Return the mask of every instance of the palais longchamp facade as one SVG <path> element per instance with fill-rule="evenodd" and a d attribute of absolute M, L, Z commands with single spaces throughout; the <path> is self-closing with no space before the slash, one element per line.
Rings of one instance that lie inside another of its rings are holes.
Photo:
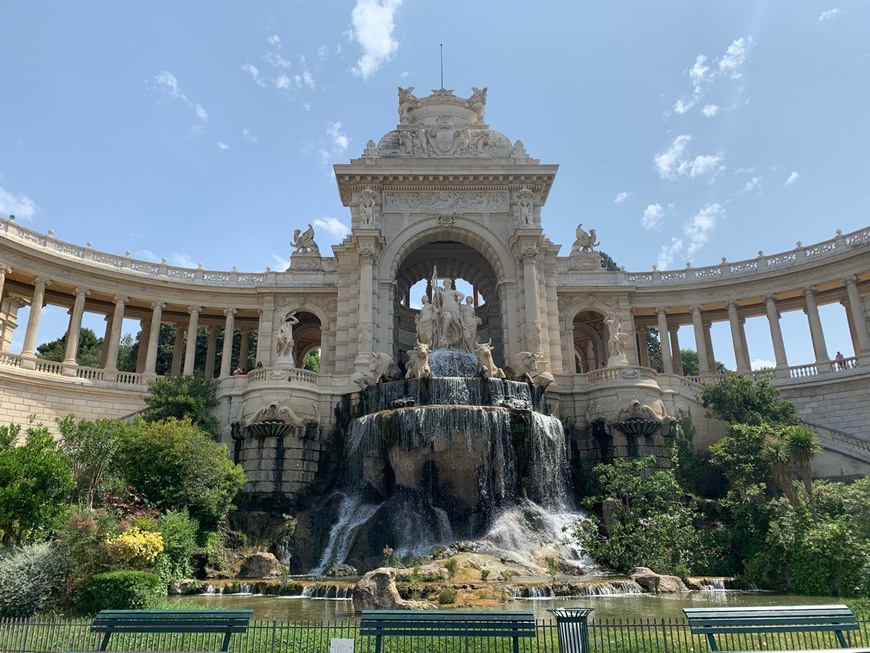
<path fill-rule="evenodd" d="M 485 124 L 486 89 L 475 89 L 468 99 L 442 89 L 420 98 L 411 89 L 399 89 L 399 125 L 376 142 L 370 140 L 359 158 L 334 166 L 341 200 L 350 215 L 351 233 L 327 255 L 318 249 L 315 231 L 300 218 L 289 269 L 256 273 L 182 268 L 105 253 L 29 230 L 11 219 L 0 219 L 0 423 L 26 423 L 31 414 L 47 425 L 70 413 L 81 418 L 128 417 L 142 409 L 148 381 L 164 373 L 187 376 L 199 368 L 217 379 L 221 436 L 248 475 L 247 493 L 291 498 L 309 489 L 327 465 L 334 467 L 335 440 L 365 394 L 382 381 L 431 375 L 426 355 L 438 348 L 462 350 L 478 359 L 477 375 L 523 380 L 541 388 L 549 411 L 565 423 L 571 457 L 609 458 L 662 452 L 662 437 L 682 410 L 691 414 L 696 430 L 695 447 L 704 448 L 723 435 L 724 425 L 708 418 L 697 397 L 704 384 L 720 377 L 709 327 L 718 321 L 728 326 L 738 373 L 752 374 L 744 320 L 760 316 L 767 320 L 777 366 L 765 373 L 819 438 L 823 448 L 814 465 L 817 476 L 843 478 L 870 472 L 870 228 L 776 254 L 673 271 L 608 271 L 602 268 L 595 231 L 577 226 L 577 239 L 567 256 L 545 235 L 541 217 L 558 168 L 530 157 L 521 141 L 514 141 Z M 47 304 L 70 311 L 63 361 L 37 358 L 40 315 Z M 791 310 L 804 312 L 812 339 L 815 362 L 791 366 L 781 333 L 780 315 Z M 101 366 L 81 367 L 75 360 L 84 312 L 106 317 Z M 837 303 L 846 315 L 853 349 L 834 357 L 827 348 L 818 306 Z M 120 371 L 117 363 L 124 319 L 141 324 L 135 371 Z M 684 375 L 680 355 L 680 331 L 691 331 L 698 346 L 699 374 Z M 174 328 L 174 346 L 168 370 L 157 370 L 160 325 Z M 646 332 L 659 331 L 663 374 L 650 368 Z M 319 373 L 303 369 L 303 359 L 316 348 L 321 352 Z M 14 332 L 24 330 L 22 352 L 9 351 Z M 206 353 L 196 353 L 197 331 L 208 333 Z M 249 360 L 258 362 L 247 374 L 233 374 Z"/>

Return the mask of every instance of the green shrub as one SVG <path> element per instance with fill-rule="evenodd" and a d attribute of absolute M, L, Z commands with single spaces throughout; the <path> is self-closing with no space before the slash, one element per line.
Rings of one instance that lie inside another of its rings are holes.
<path fill-rule="evenodd" d="M 66 572 L 66 565 L 63 557 L 54 545 L 47 543 L 39 543 L 18 549 L 8 550 L 0 557 L 0 618 L 19 617 L 29 617 L 50 607 L 53 603 Z"/>
<path fill-rule="evenodd" d="M 455 602 L 457 594 L 457 590 L 452 588 L 441 590 L 438 596 L 438 603 L 442 605 L 452 604 Z"/>
<path fill-rule="evenodd" d="M 156 607 L 167 593 L 167 587 L 161 580 L 158 574 L 139 571 L 115 571 L 95 575 L 84 587 L 79 596 L 79 608 L 82 613 L 93 614 L 105 609 L 140 609 Z"/>
<path fill-rule="evenodd" d="M 449 579 L 455 578 L 458 566 L 458 560 L 454 558 L 449 558 L 444 562 L 444 566 L 447 571 Z"/>
<path fill-rule="evenodd" d="M 196 538 L 199 527 L 198 522 L 190 518 L 186 510 L 176 511 L 169 510 L 160 517 L 159 524 L 160 531 L 163 537 L 163 551 L 157 559 L 157 570 L 164 582 L 182 578 L 189 578 L 193 572 L 190 560 L 196 546 Z"/>

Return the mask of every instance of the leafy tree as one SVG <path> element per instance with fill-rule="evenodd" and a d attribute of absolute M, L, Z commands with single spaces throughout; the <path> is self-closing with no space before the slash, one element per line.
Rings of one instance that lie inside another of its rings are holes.
<path fill-rule="evenodd" d="M 145 398 L 146 408 L 143 415 L 146 422 L 155 422 L 172 418 L 180 420 L 188 419 L 196 426 L 213 434 L 217 432 L 217 420 L 209 413 L 217 404 L 216 392 L 218 384 L 212 379 L 206 379 L 200 373 L 190 376 L 166 377 L 148 382 L 149 393 Z"/>
<path fill-rule="evenodd" d="M 318 373 L 320 372 L 320 349 L 318 348 L 309 352 L 305 357 L 302 368 L 304 369 Z"/>
<path fill-rule="evenodd" d="M 97 497 L 103 489 L 115 461 L 115 457 L 121 434 L 128 427 L 120 420 L 104 419 L 93 421 L 83 419 L 78 421 L 71 415 L 58 421 L 58 428 L 63 437 L 61 447 L 70 462 L 71 470 L 76 482 L 77 500 L 88 508 L 92 508 Z"/>
<path fill-rule="evenodd" d="M 593 470 L 600 485 L 600 492 L 587 500 L 587 505 L 599 505 L 601 518 L 586 520 L 581 523 L 576 534 L 589 553 L 601 563 L 618 571 L 625 572 L 635 566 L 648 566 L 662 573 L 683 573 L 703 570 L 708 563 L 709 548 L 702 534 L 693 524 L 693 512 L 682 503 L 683 494 L 671 470 L 653 470 L 655 458 L 650 457 L 640 460 L 618 460 L 610 464 L 598 464 Z"/>
<path fill-rule="evenodd" d="M 178 420 L 170 418 L 165 421 L 149 423 L 141 420 L 125 431 L 118 453 L 119 466 L 128 482 L 154 505 L 164 510 L 189 510 L 191 517 L 208 526 L 215 524 L 226 518 L 234 498 L 245 481 L 241 467 L 229 461 L 226 447 L 213 441 L 206 433 L 188 419 Z"/>
<path fill-rule="evenodd" d="M 74 481 L 67 460 L 46 428 L 41 425 L 32 425 L 27 428 L 23 444 L 15 445 L 22 429 L 20 425 L 14 424 L 0 426 L 0 543 L 6 546 L 39 539 L 51 533 L 57 521 L 65 509 L 64 505 L 74 489 Z"/>
<path fill-rule="evenodd" d="M 820 445 L 816 436 L 812 431 L 800 426 L 790 426 L 783 429 L 782 436 L 786 453 L 790 462 L 796 466 L 799 475 L 804 485 L 811 509 L 814 510 L 812 472 L 811 459 L 820 451 Z"/>
<path fill-rule="evenodd" d="M 732 424 L 761 424 L 765 422 L 785 424 L 794 424 L 797 420 L 794 404 L 778 398 L 778 391 L 766 378 L 751 379 L 741 375 L 727 377 L 705 386 L 700 396 L 703 406 L 711 410 L 712 416 Z"/>
<path fill-rule="evenodd" d="M 601 262 L 602 268 L 607 271 L 618 271 L 619 267 L 617 263 L 605 252 L 599 251 Z"/>
<path fill-rule="evenodd" d="M 696 351 L 688 349 L 680 349 L 680 357 L 684 376 L 691 376 L 698 375 L 700 371 L 698 355 Z"/>
<path fill-rule="evenodd" d="M 103 342 L 91 329 L 84 327 L 80 332 L 76 358 L 77 364 L 81 366 L 99 368 L 100 366 Z M 52 341 L 41 344 L 36 349 L 37 356 L 44 359 L 59 362 L 64 359 L 66 343 L 66 333 L 62 336 Z"/>

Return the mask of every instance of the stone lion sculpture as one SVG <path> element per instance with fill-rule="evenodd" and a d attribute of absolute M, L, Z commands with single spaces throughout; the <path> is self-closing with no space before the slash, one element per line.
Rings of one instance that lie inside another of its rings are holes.
<path fill-rule="evenodd" d="M 492 355 L 493 348 L 491 344 L 492 340 L 487 343 L 475 343 L 475 352 L 478 358 L 478 371 L 483 378 L 495 378 L 504 379 L 505 375 L 502 369 L 495 365 Z"/>
<path fill-rule="evenodd" d="M 422 343 L 418 340 L 415 347 L 408 351 L 408 359 L 406 378 L 410 379 L 415 378 L 429 378 L 432 374 L 428 359 L 430 348 L 429 344 Z"/>
<path fill-rule="evenodd" d="M 352 375 L 351 380 L 363 389 L 375 385 L 381 381 L 392 381 L 401 380 L 402 376 L 401 370 L 390 355 L 383 352 L 370 352 L 369 361 L 369 373 L 357 372 Z"/>

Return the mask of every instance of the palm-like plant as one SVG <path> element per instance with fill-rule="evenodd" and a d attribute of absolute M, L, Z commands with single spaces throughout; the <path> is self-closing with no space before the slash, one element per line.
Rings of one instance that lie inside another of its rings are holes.
<path fill-rule="evenodd" d="M 800 426 L 789 426 L 784 429 L 782 435 L 785 450 L 789 458 L 795 465 L 806 490 L 811 509 L 815 510 L 812 491 L 812 459 L 820 449 L 820 444 L 815 434 L 808 429 Z"/>
<path fill-rule="evenodd" d="M 765 441 L 763 452 L 766 460 L 770 466 L 774 482 L 779 486 L 783 493 L 792 505 L 797 505 L 798 501 L 792 482 L 792 476 L 791 459 L 784 440 L 774 434 L 770 434 Z"/>

